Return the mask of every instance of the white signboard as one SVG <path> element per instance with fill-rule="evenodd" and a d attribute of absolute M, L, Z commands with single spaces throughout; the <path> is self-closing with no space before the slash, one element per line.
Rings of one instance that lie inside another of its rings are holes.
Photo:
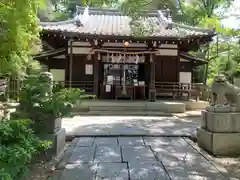
<path fill-rule="evenodd" d="M 92 75 L 93 73 L 93 65 L 91 64 L 86 64 L 85 67 L 85 74 L 88 75 Z"/>

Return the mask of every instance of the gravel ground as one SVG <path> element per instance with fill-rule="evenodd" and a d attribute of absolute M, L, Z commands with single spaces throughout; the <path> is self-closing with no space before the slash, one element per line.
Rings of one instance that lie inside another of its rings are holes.
<path fill-rule="evenodd" d="M 240 179 L 240 157 L 236 158 L 214 158 L 215 162 L 223 165 L 231 176 L 232 177 L 236 178 L 236 180 Z"/>
<path fill-rule="evenodd" d="M 28 166 L 29 168 L 29 174 L 27 179 L 25 180 L 53 180 L 53 177 L 57 177 L 60 172 L 60 170 L 57 170 L 56 171 L 55 166 L 58 162 L 62 156 L 61 156 L 50 159 L 45 157 L 41 157 L 37 159 L 40 159 L 34 162 Z M 66 146 L 64 151 L 66 150 L 69 144 L 67 141 Z"/>

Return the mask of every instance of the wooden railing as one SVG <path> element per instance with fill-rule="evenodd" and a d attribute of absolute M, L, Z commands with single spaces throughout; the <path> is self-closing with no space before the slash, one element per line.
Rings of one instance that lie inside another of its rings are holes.
<path fill-rule="evenodd" d="M 199 90 L 195 84 L 174 82 L 155 82 L 155 84 L 156 92 L 157 96 L 172 96 L 174 100 L 177 97 L 184 97 L 185 94 L 188 100 L 191 97 L 195 97 L 195 98 L 197 102 L 201 94 L 200 90 Z"/>

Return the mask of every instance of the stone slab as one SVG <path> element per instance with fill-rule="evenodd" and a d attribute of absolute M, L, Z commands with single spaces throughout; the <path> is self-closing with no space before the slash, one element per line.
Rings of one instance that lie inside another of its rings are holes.
<path fill-rule="evenodd" d="M 68 164 L 78 164 L 84 162 L 92 162 L 94 160 L 94 156 L 96 149 L 95 147 L 76 147 L 73 151 L 68 161 Z"/>
<path fill-rule="evenodd" d="M 126 163 L 99 163 L 98 168 L 96 179 L 97 180 L 129 180 L 129 175 L 127 165 Z"/>
<path fill-rule="evenodd" d="M 224 178 L 218 170 L 207 160 L 197 151 L 193 148 L 189 144 L 185 139 L 181 138 L 174 138 L 170 137 L 168 138 L 170 142 L 168 145 L 164 145 L 153 147 L 152 146 L 152 150 L 155 152 L 157 157 L 170 172 L 172 170 L 171 178 L 174 179 L 204 179 L 223 180 Z"/>
<path fill-rule="evenodd" d="M 108 145 L 113 146 L 118 146 L 117 139 L 116 137 L 96 137 L 94 141 L 93 145 L 100 146 L 104 146 Z"/>
<path fill-rule="evenodd" d="M 94 141 L 94 137 L 83 137 L 79 138 L 75 138 L 77 139 L 77 144 L 75 145 L 80 147 L 82 146 L 85 147 L 83 146 L 89 147 L 87 146 L 92 146 Z"/>
<path fill-rule="evenodd" d="M 81 164 L 70 164 L 66 165 L 66 167 L 61 175 L 59 180 L 95 180 L 96 173 L 97 169 L 97 164 L 95 163 L 83 163 Z"/>
<path fill-rule="evenodd" d="M 240 132 L 240 120 L 239 122 L 240 117 L 240 113 L 223 113 L 209 112 L 205 112 L 207 113 L 206 118 L 207 116 L 207 130 L 211 132 L 221 133 L 228 132 L 226 133 Z M 203 117 L 202 122 L 204 122 L 204 118 Z"/>
<path fill-rule="evenodd" d="M 163 167 L 160 163 L 142 162 L 131 162 L 130 164 L 129 162 L 129 167 L 130 179 L 133 180 L 166 180 L 170 180 L 167 174 L 163 168 Z"/>
<path fill-rule="evenodd" d="M 154 147 L 164 145 L 166 145 L 170 143 L 169 139 L 166 137 L 145 137 L 143 138 L 146 146 L 150 146 Z"/>
<path fill-rule="evenodd" d="M 142 137 L 119 137 L 118 139 L 120 147 L 121 146 L 144 146 L 144 142 Z"/>
<path fill-rule="evenodd" d="M 192 170 L 189 168 L 184 168 L 183 166 L 179 165 L 180 166 L 170 167 L 167 166 L 165 167 L 171 179 L 172 180 L 205 180 L 199 173 L 194 170 Z M 215 179 L 208 179 L 211 180 L 217 180 Z"/>
<path fill-rule="evenodd" d="M 118 146 L 97 146 L 96 151 L 95 157 L 94 161 L 97 162 L 114 162 L 118 163 L 122 162 L 121 154 L 120 149 L 120 147 Z"/>
<path fill-rule="evenodd" d="M 181 163 L 187 163 L 191 164 L 197 158 L 201 156 L 182 138 L 169 138 L 170 141 L 169 144 L 165 144 L 157 146 L 151 146 L 151 148 L 155 154 L 158 160 L 160 161 L 165 165 L 172 165 L 170 164 L 180 161 L 184 161 Z"/>
<path fill-rule="evenodd" d="M 154 155 L 150 148 L 149 148 L 142 146 L 134 146 L 136 147 L 124 146 L 126 147 L 122 147 L 122 152 L 123 162 L 136 162 L 134 161 L 143 162 L 156 162 L 157 160 Z"/>
<path fill-rule="evenodd" d="M 227 180 L 215 167 L 206 161 L 205 162 L 201 161 L 198 161 L 193 164 L 190 165 L 186 163 L 182 163 L 182 161 L 175 161 L 168 165 L 164 165 L 166 169 L 166 170 L 171 178 L 171 180 Z"/>
<path fill-rule="evenodd" d="M 233 156 L 239 155 L 240 153 L 240 142 L 240 133 L 213 133 L 205 130 L 201 128 L 197 128 L 197 133 L 198 145 L 202 148 L 210 152 L 214 155 Z"/>

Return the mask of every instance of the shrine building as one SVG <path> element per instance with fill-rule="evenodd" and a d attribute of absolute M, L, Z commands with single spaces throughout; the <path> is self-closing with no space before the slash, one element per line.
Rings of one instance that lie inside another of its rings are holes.
<path fill-rule="evenodd" d="M 170 12 L 166 10 L 155 10 L 143 13 L 144 22 L 150 23 L 152 28 L 151 32 L 141 36 L 134 36 L 129 24 L 130 18 L 118 10 L 114 9 L 109 9 L 87 8 L 79 7 L 74 19 L 58 22 L 41 22 L 41 38 L 43 42 L 44 51 L 40 54 L 36 55 L 35 58 L 48 67 L 49 71 L 53 74 L 54 80 L 62 83 L 65 87 L 80 88 L 84 89 L 89 93 L 95 94 L 100 99 L 126 99 L 133 100 L 137 99 L 141 100 L 148 99 L 153 102 L 158 98 L 169 96 L 173 98 L 177 98 L 187 94 L 187 98 L 191 98 L 196 92 L 192 78 L 193 69 L 197 66 L 207 64 L 206 60 L 198 58 L 188 52 L 198 50 L 200 46 L 210 42 L 215 34 L 214 29 L 206 29 L 189 26 L 173 22 Z"/>

